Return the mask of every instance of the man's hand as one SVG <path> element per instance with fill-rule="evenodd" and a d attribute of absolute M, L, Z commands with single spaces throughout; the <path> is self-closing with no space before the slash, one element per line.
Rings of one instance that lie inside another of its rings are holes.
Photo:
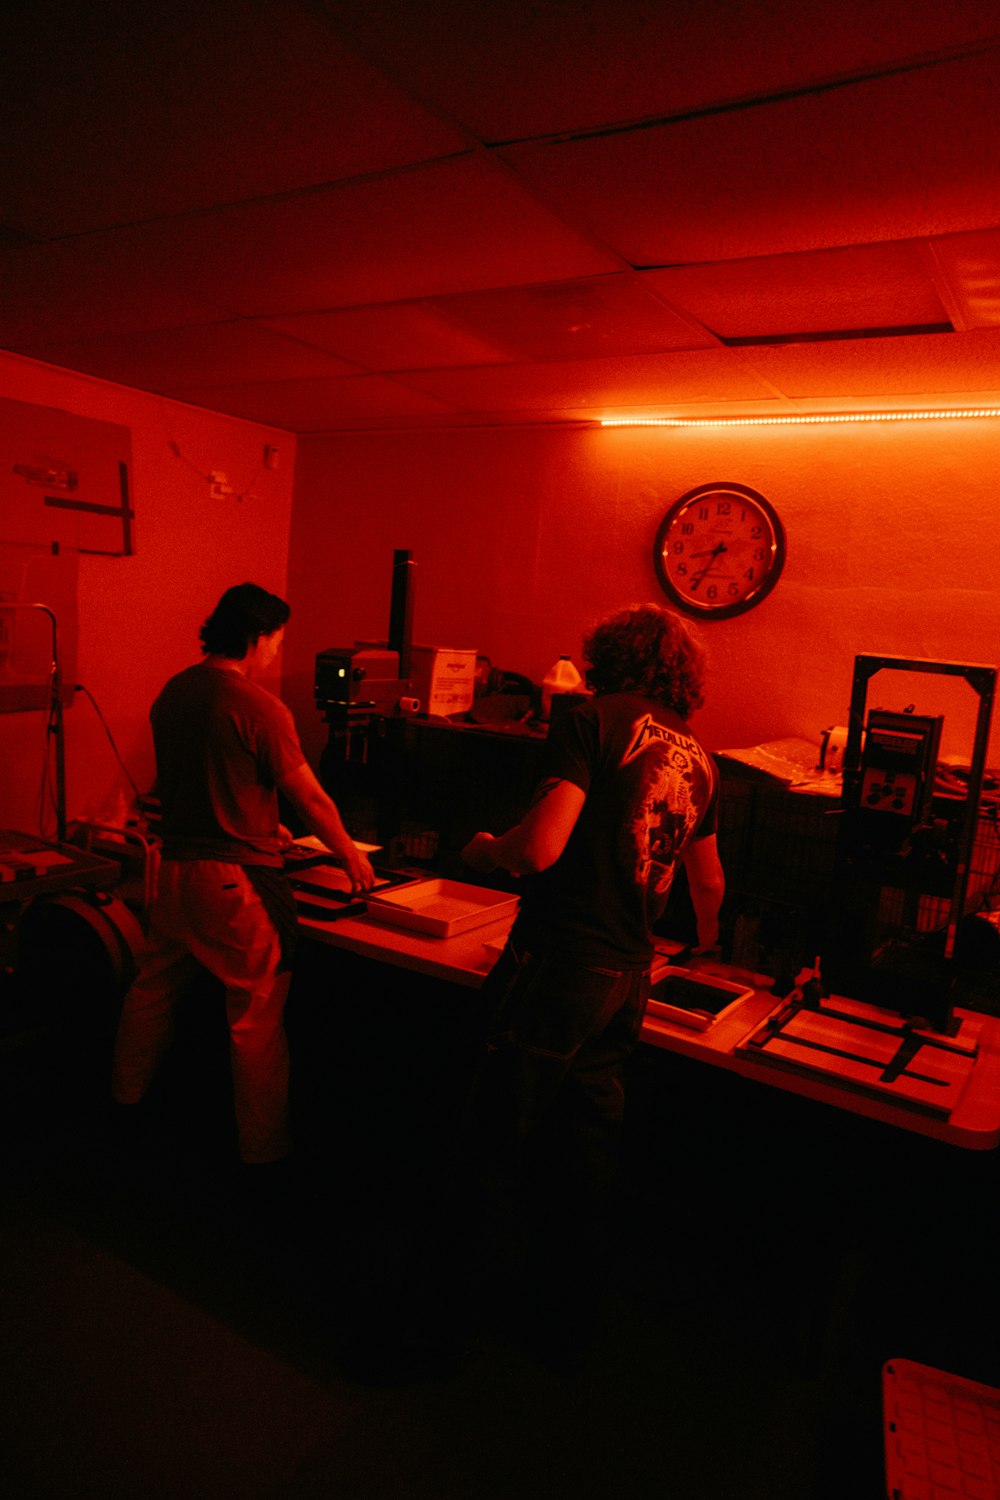
<path fill-rule="evenodd" d="M 304 762 L 296 770 L 286 775 L 277 785 L 311 831 L 342 865 L 349 879 L 352 892 L 371 889 L 375 883 L 376 877 L 367 856 L 355 847 L 336 806 L 323 789 L 308 765 Z"/>
<path fill-rule="evenodd" d="M 294 837 L 289 829 L 284 825 L 279 823 L 278 834 L 279 847 L 282 853 L 291 848 L 294 843 Z"/>
<path fill-rule="evenodd" d="M 361 851 L 353 847 L 350 851 L 341 857 L 344 869 L 350 881 L 352 892 L 369 890 L 374 886 L 376 879 L 375 873 L 367 856 Z"/>
<path fill-rule="evenodd" d="M 481 873 L 493 873 L 498 867 L 492 853 L 491 847 L 495 842 L 494 836 L 487 832 L 478 832 L 461 851 L 461 858 L 472 868 Z"/>

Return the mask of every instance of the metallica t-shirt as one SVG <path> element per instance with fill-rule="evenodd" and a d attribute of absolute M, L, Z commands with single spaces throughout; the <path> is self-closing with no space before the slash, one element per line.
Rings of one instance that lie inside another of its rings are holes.
<path fill-rule="evenodd" d="M 676 864 L 691 840 L 717 831 L 718 776 L 713 761 L 685 722 L 672 709 L 633 693 L 601 695 L 563 716 L 549 731 L 543 776 L 572 781 L 587 797 L 564 852 L 550 868 L 523 880 L 521 909 L 511 936 L 522 950 L 563 955 L 581 964 L 618 970 L 646 968 L 653 955 L 652 925 L 664 912 Z"/>

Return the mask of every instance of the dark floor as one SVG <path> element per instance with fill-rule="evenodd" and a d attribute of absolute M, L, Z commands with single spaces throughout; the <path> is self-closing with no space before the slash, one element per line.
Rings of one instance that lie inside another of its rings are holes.
<path fill-rule="evenodd" d="M 63 1500 L 354 1500 L 538 1500 L 669 1497 L 721 1500 L 876 1500 L 884 1491 L 880 1380 L 883 1360 L 905 1356 L 999 1385 L 995 1315 L 996 1163 L 894 1133 L 643 1049 L 633 1070 L 628 1150 L 612 1283 L 592 1360 L 578 1376 L 555 1375 L 519 1347 L 502 1296 L 488 1309 L 479 1343 L 460 1375 L 397 1386 L 372 1385 L 351 1362 L 359 1334 L 394 1315 L 406 1265 L 421 1250 L 423 1200 L 447 1131 L 461 996 L 409 988 L 376 997 L 363 989 L 364 968 L 339 970 L 333 985 L 306 964 L 288 1015 L 296 1063 L 297 1175 L 262 1206 L 236 1170 L 221 1037 L 202 1015 L 182 1028 L 145 1142 L 125 1150 L 109 1128 L 104 1091 L 107 1043 L 100 1029 L 11 1027 L 0 1051 L 5 1162 L 2 1199 L 3 1387 L 0 1397 L 0 1471 L 5 1495 Z"/>

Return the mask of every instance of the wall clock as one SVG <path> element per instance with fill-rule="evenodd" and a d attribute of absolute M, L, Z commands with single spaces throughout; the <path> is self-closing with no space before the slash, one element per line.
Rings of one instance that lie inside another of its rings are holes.
<path fill-rule="evenodd" d="M 660 585 L 673 603 L 688 614 L 704 619 L 729 618 L 756 606 L 773 589 L 784 564 L 786 549 L 784 528 L 773 506 L 760 493 L 740 484 L 721 482 L 702 485 L 687 492 L 671 505 L 659 526 L 654 549 L 654 563 Z"/>

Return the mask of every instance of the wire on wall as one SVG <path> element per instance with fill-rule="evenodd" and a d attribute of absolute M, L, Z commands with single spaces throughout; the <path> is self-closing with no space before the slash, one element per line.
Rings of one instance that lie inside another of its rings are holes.
<path fill-rule="evenodd" d="M 231 484 L 226 473 L 217 469 L 206 469 L 189 457 L 170 430 L 165 414 L 161 409 L 160 416 L 167 434 L 166 445 L 170 453 L 208 485 L 211 498 L 216 499 L 234 498 L 238 503 L 256 500 L 255 487 L 266 470 L 273 470 L 278 467 L 280 450 L 276 444 L 264 444 L 260 458 L 254 471 L 242 485 Z"/>
<path fill-rule="evenodd" d="M 104 730 L 115 756 L 131 787 L 137 800 L 141 795 L 138 787 L 120 753 L 110 729 L 96 700 L 88 688 L 84 684 L 76 683 L 76 690 L 83 693 L 90 702 Z"/>

